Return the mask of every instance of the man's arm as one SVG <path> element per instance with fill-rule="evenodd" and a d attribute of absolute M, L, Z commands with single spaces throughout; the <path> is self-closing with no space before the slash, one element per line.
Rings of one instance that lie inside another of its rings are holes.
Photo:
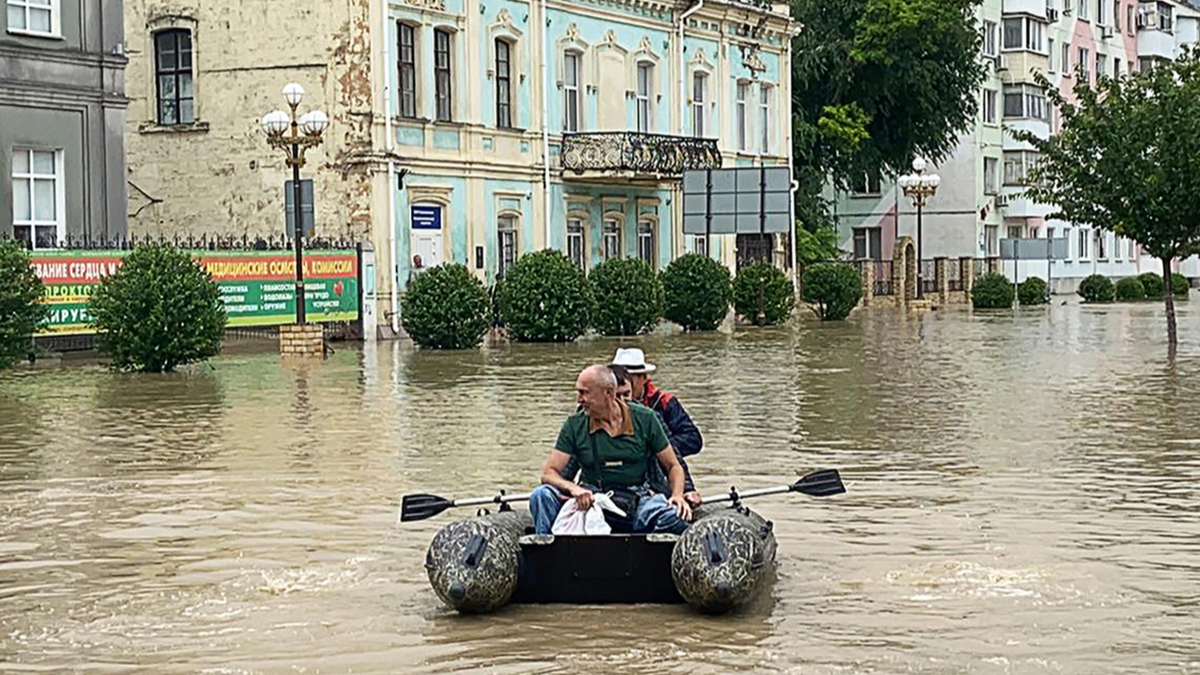
<path fill-rule="evenodd" d="M 588 490 L 563 477 L 562 472 L 572 458 L 570 454 L 554 449 L 550 453 L 543 467 L 541 479 L 543 484 L 548 484 L 576 498 L 581 509 L 585 510 L 592 505 L 592 493 Z"/>
<path fill-rule="evenodd" d="M 699 453 L 703 447 L 703 439 L 700 432 L 676 396 L 662 409 L 662 417 L 668 432 L 671 445 L 676 448 L 681 457 L 687 457 Z"/>
<path fill-rule="evenodd" d="M 656 457 L 667 476 L 671 495 L 668 501 L 676 510 L 682 520 L 691 520 L 691 508 L 683 497 L 684 491 L 685 474 L 672 446 L 668 444 L 665 448 L 656 453 Z"/>

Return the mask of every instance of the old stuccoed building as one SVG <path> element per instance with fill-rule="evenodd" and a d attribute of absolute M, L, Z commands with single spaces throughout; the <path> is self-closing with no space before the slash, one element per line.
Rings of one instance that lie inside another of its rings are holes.
<path fill-rule="evenodd" d="M 57 0 L 7 0 L 0 31 L 0 165 L 5 169 L 0 181 L 0 236 L 22 238 L 35 248 L 54 248 L 67 239 L 113 239 L 125 233 L 126 193 L 124 139 L 125 106 L 122 7 L 121 0 L 82 0 L 74 3 Z"/>

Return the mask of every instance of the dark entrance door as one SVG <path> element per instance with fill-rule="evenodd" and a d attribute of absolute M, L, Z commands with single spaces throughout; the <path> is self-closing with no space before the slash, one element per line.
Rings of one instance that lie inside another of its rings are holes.
<path fill-rule="evenodd" d="M 761 261 L 772 262 L 773 243 L 771 234 L 738 234 L 736 240 L 736 256 L 737 266 L 739 270 L 745 266 Z"/>

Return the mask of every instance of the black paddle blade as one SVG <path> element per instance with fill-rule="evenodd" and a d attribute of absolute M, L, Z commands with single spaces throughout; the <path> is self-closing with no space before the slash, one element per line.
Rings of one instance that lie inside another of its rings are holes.
<path fill-rule="evenodd" d="M 803 477 L 791 486 L 791 490 L 817 497 L 829 496 L 846 492 L 845 487 L 836 468 L 813 472 Z"/>
<path fill-rule="evenodd" d="M 400 522 L 407 522 L 427 519 L 453 506 L 453 502 L 435 495 L 425 494 L 414 494 L 403 496 Z"/>

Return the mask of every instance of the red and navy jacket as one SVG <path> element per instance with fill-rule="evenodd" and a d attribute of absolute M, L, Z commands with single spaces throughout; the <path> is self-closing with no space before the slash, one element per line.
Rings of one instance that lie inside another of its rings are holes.
<path fill-rule="evenodd" d="M 658 413 L 666 428 L 671 445 L 676 449 L 679 455 L 686 457 L 697 454 L 703 449 L 703 439 L 700 432 L 678 399 L 670 393 L 657 388 L 647 379 L 644 395 L 639 402 Z"/>

